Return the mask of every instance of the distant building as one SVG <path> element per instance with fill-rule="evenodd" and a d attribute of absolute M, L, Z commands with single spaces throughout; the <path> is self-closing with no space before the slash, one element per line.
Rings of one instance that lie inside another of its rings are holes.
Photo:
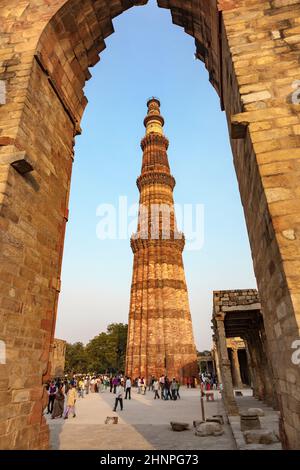
<path fill-rule="evenodd" d="M 215 364 L 213 356 L 211 352 L 212 351 L 204 351 L 202 352 L 197 352 L 197 359 L 199 367 L 200 372 L 203 373 L 208 373 L 212 375 L 215 375 Z"/>

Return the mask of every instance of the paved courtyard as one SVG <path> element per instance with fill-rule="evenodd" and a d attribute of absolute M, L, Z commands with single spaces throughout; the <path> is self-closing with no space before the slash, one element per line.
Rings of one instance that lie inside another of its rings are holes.
<path fill-rule="evenodd" d="M 223 435 L 218 437 L 199 437 L 194 435 L 193 420 L 201 420 L 200 389 L 185 390 L 181 389 L 181 400 L 171 401 L 153 400 L 153 392 L 147 392 L 145 396 L 137 394 L 134 389 L 131 400 L 124 400 L 124 410 L 116 413 L 112 411 L 115 396 L 108 391 L 98 394 L 90 394 L 83 399 L 77 399 L 77 415 L 75 419 L 71 417 L 67 420 L 58 419 L 54 420 L 48 419 L 51 436 L 51 449 L 75 450 L 79 449 L 102 450 L 152 450 L 166 449 L 170 450 L 209 449 L 237 449 L 229 425 L 225 424 Z M 216 402 L 205 402 L 206 417 L 210 417 L 215 414 L 225 414 L 219 393 L 215 392 Z M 178 421 L 190 423 L 190 430 L 182 432 L 173 432 L 170 427 L 170 421 Z M 118 416 L 120 422 L 116 425 L 105 423 L 106 416 Z"/>

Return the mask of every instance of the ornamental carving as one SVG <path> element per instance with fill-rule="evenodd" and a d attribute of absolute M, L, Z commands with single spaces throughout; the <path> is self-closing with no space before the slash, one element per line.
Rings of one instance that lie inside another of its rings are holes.
<path fill-rule="evenodd" d="M 169 174 L 160 172 L 153 172 L 149 173 L 143 174 L 137 179 L 137 185 L 139 190 L 141 191 L 141 188 L 146 185 L 161 184 L 170 186 L 172 190 L 174 189 L 176 182 L 173 176 Z"/>

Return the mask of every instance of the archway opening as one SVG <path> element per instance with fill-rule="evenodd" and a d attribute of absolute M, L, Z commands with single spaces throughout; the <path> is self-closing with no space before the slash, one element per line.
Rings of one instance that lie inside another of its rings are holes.
<path fill-rule="evenodd" d="M 15 7 L 13 1 L 0 7 L 6 21 L 4 38 L 5 60 L 3 73 L 7 98 L 1 118 L 1 169 L 4 175 L 1 190 L 1 223 L 4 233 L 1 242 L 5 251 L 1 273 L 4 285 L 3 304 L 7 363 L 3 369 L 8 379 L 9 401 L 16 410 L 20 406 L 15 400 L 21 387 L 25 389 L 24 396 L 28 402 L 29 427 L 26 434 L 20 429 L 12 431 L 5 441 L 15 446 L 44 446 L 46 432 L 41 416 L 41 377 L 47 375 L 47 366 L 55 327 L 65 227 L 68 216 L 68 200 L 73 154 L 73 137 L 80 132 L 80 121 L 87 101 L 81 90 L 90 76 L 89 69 L 98 61 L 100 52 L 105 48 L 104 40 L 113 32 L 112 19 L 133 5 L 146 4 L 145 0 L 136 1 L 118 0 L 112 2 L 63 0 L 52 3 Z M 299 133 L 299 107 L 297 87 L 298 72 L 297 51 L 289 27 L 298 25 L 299 5 L 285 6 L 277 3 L 214 1 L 200 0 L 196 6 L 192 3 L 159 0 L 158 5 L 171 9 L 173 21 L 196 39 L 196 55 L 203 60 L 209 72 L 209 79 L 218 91 L 227 116 L 240 192 L 246 218 L 255 270 L 261 296 L 269 358 L 276 373 L 275 384 L 287 440 L 286 445 L 294 448 L 300 437 L 293 418 L 298 416 L 298 403 L 290 413 L 286 391 L 291 380 L 298 387 L 299 370 L 291 360 L 290 351 L 299 332 L 298 217 L 298 193 L 297 188 Z M 284 77 L 278 57 L 281 53 L 289 72 Z M 19 30 L 24 30 L 25 44 L 20 45 Z M 281 23 L 281 14 L 288 15 L 290 21 Z M 218 319 L 223 340 L 222 319 Z M 21 378 L 15 375 L 16 370 L 21 371 Z"/>
<path fill-rule="evenodd" d="M 221 113 L 218 96 L 209 83 L 207 72 L 202 63 L 194 58 L 194 40 L 172 24 L 169 10 L 159 10 L 153 1 L 143 8 L 133 9 L 114 20 L 115 33 L 106 42 L 107 48 L 101 55 L 101 61 L 93 69 L 93 78 L 88 82 L 85 92 L 89 102 L 81 125 L 82 135 L 76 138 L 75 159 L 71 196 L 70 215 L 68 225 L 56 335 L 71 342 L 80 341 L 86 342 L 113 322 L 127 322 L 132 271 L 132 254 L 129 246 L 133 217 L 126 217 L 130 227 L 120 228 L 121 206 L 126 203 L 128 213 L 132 205 L 139 200 L 135 180 L 140 171 L 142 155 L 139 142 L 144 132 L 143 121 L 147 96 L 153 94 L 160 97 L 166 123 L 165 130 L 170 142 L 169 159 L 172 171 L 178 181 L 175 191 L 176 202 L 182 207 L 188 204 L 193 212 L 193 239 L 189 240 L 184 258 L 197 350 L 211 349 L 211 329 L 210 324 L 212 291 L 220 288 L 255 286 L 250 252 L 228 137 L 225 115 Z M 116 223 L 106 240 L 99 240 L 96 233 L 98 220 L 96 216 L 97 206 L 108 203 L 115 208 Z M 195 220 L 197 204 L 204 211 L 204 219 Z M 127 197 L 126 201 L 120 201 L 120 197 Z M 68 326 L 72 323 L 72 333 Z"/>

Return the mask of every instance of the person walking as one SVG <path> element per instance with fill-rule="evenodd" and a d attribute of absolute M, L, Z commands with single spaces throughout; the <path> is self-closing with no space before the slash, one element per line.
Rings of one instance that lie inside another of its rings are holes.
<path fill-rule="evenodd" d="M 129 398 L 130 401 L 131 397 L 131 381 L 130 377 L 128 377 L 126 378 L 125 387 L 125 391 L 126 391 L 125 395 L 125 399 Z"/>
<path fill-rule="evenodd" d="M 159 399 L 160 397 L 158 392 L 160 387 L 159 381 L 156 379 L 154 379 L 153 386 L 154 395 L 154 399 Z"/>
<path fill-rule="evenodd" d="M 55 396 L 54 404 L 52 413 L 51 418 L 53 419 L 58 418 L 62 418 L 64 411 L 64 406 L 65 396 L 63 392 L 63 387 L 65 387 L 61 384 L 59 387 Z"/>
<path fill-rule="evenodd" d="M 113 411 L 116 412 L 118 404 L 119 402 L 120 404 L 121 412 L 123 409 L 123 387 L 122 387 L 120 382 L 119 381 L 116 387 L 116 392 L 115 405 Z"/>
<path fill-rule="evenodd" d="M 68 419 L 68 415 L 72 410 L 73 416 L 74 419 L 76 417 L 75 408 L 76 399 L 77 397 L 76 392 L 76 388 L 73 382 L 71 382 L 67 397 L 67 403 L 64 419 Z"/>

